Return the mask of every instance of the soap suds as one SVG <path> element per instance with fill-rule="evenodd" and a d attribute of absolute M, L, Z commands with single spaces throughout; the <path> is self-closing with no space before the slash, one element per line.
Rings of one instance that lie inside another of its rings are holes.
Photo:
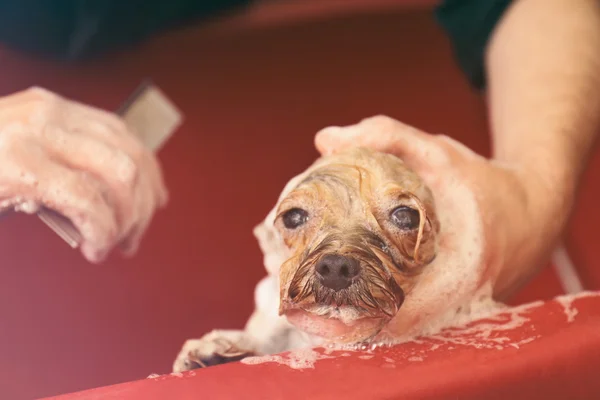
<path fill-rule="evenodd" d="M 191 371 L 179 372 L 173 372 L 169 374 L 164 374 L 162 375 L 154 373 L 149 375 L 146 379 L 150 379 L 159 381 L 163 381 L 175 378 L 183 378 L 192 376 L 196 376 L 196 372 L 193 370 L 189 370 Z"/>
<path fill-rule="evenodd" d="M 573 302 L 578 299 L 589 297 L 595 297 L 600 296 L 600 292 L 585 291 L 580 293 L 565 295 L 554 298 L 554 300 L 562 306 L 565 314 L 569 323 L 574 321 L 579 312 L 579 310 L 573 306 Z"/>
<path fill-rule="evenodd" d="M 12 198 L 0 201 L 0 211 L 6 209 L 12 208 L 17 212 L 21 212 L 29 214 L 34 214 L 39 211 L 39 205 L 37 202 L 20 197 Z"/>
<path fill-rule="evenodd" d="M 301 349 L 295 350 L 279 355 L 269 355 L 252 357 L 248 357 L 240 361 L 242 363 L 248 365 L 254 365 L 271 362 L 287 366 L 293 369 L 313 369 L 317 360 L 337 358 L 334 356 L 328 355 L 324 353 L 320 353 L 314 349 L 307 348 L 309 349 Z"/>
<path fill-rule="evenodd" d="M 455 321 L 435 334 L 416 338 L 408 338 L 402 342 L 365 344 L 353 347 L 342 346 L 314 349 L 301 349 L 280 355 L 272 355 L 246 358 L 240 362 L 249 365 L 253 365 L 272 362 L 299 370 L 308 368 L 313 369 L 319 360 L 351 356 L 353 352 L 362 353 L 356 358 L 367 361 L 375 358 L 374 350 L 392 348 L 401 352 L 401 357 L 410 362 L 422 362 L 426 360 L 427 354 L 441 349 L 450 351 L 463 347 L 501 351 L 508 348 L 518 349 L 542 337 L 536 332 L 535 325 L 527 329 L 528 335 L 517 340 L 506 335 L 531 322 L 528 314 L 543 305 L 544 301 L 538 301 L 515 307 L 509 307 L 480 297 L 477 302 L 454 312 Z M 573 305 L 574 301 L 582 298 L 600 296 L 600 292 L 585 292 L 574 295 L 559 296 L 552 300 L 562 305 L 568 322 L 574 321 L 578 311 Z M 383 356 L 382 368 L 395 368 L 395 358 Z M 423 345 L 431 344 L 427 349 L 411 349 L 397 345 L 401 343 Z M 339 350 L 344 352 L 336 355 Z"/>
<path fill-rule="evenodd" d="M 515 343 L 509 343 L 507 344 L 517 349 L 521 348 L 519 347 L 521 346 L 530 343 L 536 339 L 540 338 L 541 336 L 542 335 L 538 335 L 531 337 L 527 338 Z"/>
<path fill-rule="evenodd" d="M 438 334 L 428 337 L 438 341 L 442 344 L 449 344 L 473 347 L 477 349 L 491 349 L 502 350 L 515 344 L 513 340 L 506 336 L 500 336 L 502 332 L 512 331 L 526 324 L 530 319 L 526 314 L 539 307 L 545 303 L 540 301 L 510 308 L 501 307 L 487 314 L 476 312 L 477 318 L 453 326 L 444 330 Z M 534 340 L 537 336 L 532 336 L 518 342 L 517 345 L 529 343 Z"/>
<path fill-rule="evenodd" d="M 424 360 L 428 353 L 439 349 L 452 350 L 466 346 L 480 349 L 503 350 L 507 348 L 519 348 L 539 338 L 534 326 L 528 326 L 523 336 L 516 338 L 508 333 L 530 322 L 529 313 L 544 303 L 538 302 L 512 308 L 492 301 L 492 287 L 490 282 L 485 282 L 486 276 L 494 276 L 496 271 L 491 271 L 489 264 L 484 262 L 482 251 L 484 247 L 483 222 L 474 190 L 461 177 L 451 171 L 443 176 L 425 172 L 420 176 L 433 193 L 437 214 L 441 228 L 437 257 L 424 272 L 403 305 L 401 310 L 371 344 L 335 346 L 335 351 L 360 352 L 359 359 L 369 360 L 375 357 L 371 352 L 381 347 L 388 347 L 403 343 L 425 344 L 427 349 L 410 350 L 410 346 L 395 347 L 407 361 Z M 276 279 L 279 267 L 288 255 L 273 225 L 276 206 L 254 232 L 263 251 L 267 271 Z M 326 358 L 335 358 L 331 349 L 326 349 L 324 354 L 313 350 L 305 350 L 277 355 L 244 359 L 243 363 L 252 365 L 267 362 L 275 362 L 295 369 L 314 368 L 316 361 Z M 562 297 L 555 300 L 563 306 L 569 323 L 574 320 L 578 312 L 569 297 Z M 280 196 L 278 203 L 289 193 L 296 183 L 318 165 L 316 163 L 303 173 L 293 178 L 286 186 Z M 471 152 L 457 143 L 451 142 L 460 150 Z"/>
<path fill-rule="evenodd" d="M 513 331 L 531 321 L 526 314 L 545 303 L 540 301 L 516 307 L 509 308 L 501 304 L 480 298 L 478 302 L 474 302 L 470 307 L 462 307 L 459 311 L 454 313 L 454 323 L 435 334 L 424 337 L 414 338 L 409 338 L 401 343 L 414 343 L 420 345 L 432 343 L 427 349 L 421 349 L 411 350 L 401 356 L 409 362 L 421 362 L 425 360 L 427 353 L 440 349 L 453 350 L 459 347 L 472 347 L 478 349 L 485 349 L 502 350 L 509 347 L 515 348 L 530 343 L 541 336 L 533 335 L 516 341 L 501 334 L 504 332 Z M 323 349 L 301 349 L 278 355 L 271 355 L 242 359 L 242 363 L 248 365 L 255 365 L 265 363 L 275 363 L 295 369 L 315 368 L 316 361 L 336 358 L 341 355 L 334 355 L 334 351 L 342 351 L 341 356 L 348 357 L 353 352 L 361 352 L 357 357 L 362 360 L 370 360 L 375 357 L 373 351 L 392 347 L 396 350 L 405 351 L 404 347 L 397 347 L 398 342 L 392 343 L 377 343 L 352 347 L 346 346 L 330 347 Z M 396 359 L 383 355 L 383 368 L 394 368 Z"/>

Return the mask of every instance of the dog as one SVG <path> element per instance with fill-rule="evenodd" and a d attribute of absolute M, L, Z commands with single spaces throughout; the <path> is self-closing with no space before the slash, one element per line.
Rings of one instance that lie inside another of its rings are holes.
<path fill-rule="evenodd" d="M 393 342 L 406 335 L 422 332 L 435 317 L 442 319 L 448 309 L 452 312 L 459 308 L 465 293 L 474 291 L 474 283 L 465 279 L 453 286 L 446 285 L 449 274 L 443 268 L 461 265 L 460 276 L 467 266 L 476 264 L 472 252 L 461 244 L 465 238 L 477 236 L 476 224 L 470 230 L 467 217 L 462 227 L 455 218 L 447 231 L 443 231 L 433 193 L 420 177 L 395 156 L 364 148 L 355 148 L 317 159 L 305 172 L 291 179 L 281 194 L 276 205 L 254 232 L 264 256 L 264 262 L 268 275 L 257 286 L 255 292 L 255 310 L 243 330 L 214 330 L 201 338 L 186 341 L 174 363 L 173 372 L 179 372 L 240 360 L 249 356 L 273 354 L 300 348 L 330 345 L 350 346 L 368 343 Z M 452 215 L 452 201 L 469 202 L 469 196 L 451 200 L 440 198 Z M 463 237 L 455 238 L 462 229 Z"/>

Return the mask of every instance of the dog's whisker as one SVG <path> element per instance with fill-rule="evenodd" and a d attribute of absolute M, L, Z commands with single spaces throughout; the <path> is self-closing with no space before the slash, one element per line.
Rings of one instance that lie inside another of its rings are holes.
<path fill-rule="evenodd" d="M 302 252 L 297 268 L 288 286 L 288 297 L 287 304 L 292 304 L 302 309 L 322 315 L 326 315 L 343 306 L 352 307 L 356 313 L 366 316 L 392 318 L 401 306 L 404 300 L 404 293 L 394 278 L 394 273 L 401 272 L 412 272 L 396 261 L 391 253 L 387 248 L 386 242 L 373 232 L 361 227 L 355 227 L 348 231 L 342 232 L 332 227 L 329 233 L 315 241 Z M 315 266 L 324 254 L 337 253 L 357 260 L 361 270 L 360 278 L 351 283 L 348 288 L 334 290 L 323 285 L 321 278 L 316 275 Z"/>
<path fill-rule="evenodd" d="M 370 292 L 366 291 L 362 292 L 360 291 L 355 292 L 359 302 L 366 305 L 368 309 L 375 309 L 379 306 L 377 302 L 373 297 Z"/>

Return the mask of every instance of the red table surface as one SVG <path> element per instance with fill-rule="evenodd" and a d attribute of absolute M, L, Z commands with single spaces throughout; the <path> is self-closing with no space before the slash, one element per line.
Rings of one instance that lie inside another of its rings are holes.
<path fill-rule="evenodd" d="M 465 329 L 442 334 L 442 338 L 426 338 L 388 348 L 380 348 L 366 352 L 318 352 L 332 357 L 316 361 L 310 368 L 296 369 L 274 362 L 252 365 L 236 363 L 178 374 L 168 375 L 52 398 L 56 400 L 107 400 L 196 399 L 200 398 L 221 399 L 459 399 L 600 399 L 600 380 L 597 375 L 600 364 L 600 292 L 576 300 L 566 306 L 554 300 L 523 309 L 516 314 L 529 320 L 515 329 L 506 329 L 505 324 L 516 319 L 510 317 L 510 313 L 502 314 L 503 318 L 485 319 L 467 326 L 494 325 L 494 329 L 470 333 Z"/>
<path fill-rule="evenodd" d="M 309 165 L 317 155 L 312 143 L 314 133 L 323 126 L 354 123 L 367 116 L 386 114 L 431 132 L 448 134 L 482 154 L 490 154 L 484 100 L 470 88 L 456 65 L 447 39 L 432 17 L 430 7 L 435 1 L 353 0 L 301 1 L 297 13 L 289 3 L 271 2 L 272 6 L 250 10 L 247 14 L 201 27 L 193 27 L 157 37 L 136 49 L 77 66 L 44 61 L 0 48 L 0 96 L 37 84 L 76 100 L 114 110 L 144 78 L 150 77 L 184 111 L 185 123 L 159 154 L 171 196 L 169 207 L 157 214 L 136 258 L 124 259 L 115 254 L 101 266 L 91 266 L 35 218 L 17 215 L 0 223 L 0 319 L 0 399 L 31 399 L 140 379 L 153 372 L 167 373 L 183 342 L 215 328 L 241 328 L 252 311 L 253 288 L 264 275 L 260 252 L 250 230 L 265 216 L 289 178 Z M 588 289 L 600 289 L 600 268 L 597 255 L 599 215 L 596 211 L 600 157 L 597 151 L 585 180 L 568 235 L 569 250 Z M 562 293 L 553 269 L 547 268 L 510 302 L 516 304 Z M 216 370 L 203 372 L 209 378 Z M 407 10 L 405 4 L 419 5 Z"/>

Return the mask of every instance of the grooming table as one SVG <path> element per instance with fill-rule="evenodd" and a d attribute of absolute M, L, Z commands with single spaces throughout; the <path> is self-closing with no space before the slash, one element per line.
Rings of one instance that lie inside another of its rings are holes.
<path fill-rule="evenodd" d="M 92 400 L 109 399 L 130 400 L 171 399 L 362 399 L 502 399 L 597 399 L 600 393 L 600 379 L 596 376 L 600 358 L 600 292 L 586 292 L 574 297 L 560 297 L 550 301 L 533 303 L 513 308 L 493 318 L 476 322 L 463 329 L 448 331 L 436 337 L 425 338 L 389 348 L 352 352 L 302 351 L 283 354 L 278 361 L 251 365 L 236 363 L 179 374 L 152 377 L 144 380 L 85 391 L 52 398 L 56 400 Z"/>
<path fill-rule="evenodd" d="M 104 266 L 92 267 L 37 220 L 19 215 L 0 224 L 0 316 L 0 399 L 25 400 L 101 387 L 61 398 L 65 399 L 308 398 L 428 398 L 443 392 L 458 398 L 515 398 L 583 398 L 597 388 L 598 333 L 600 299 L 588 297 L 574 303 L 579 312 L 570 324 L 561 306 L 553 301 L 526 314 L 532 321 L 515 330 L 498 334 L 513 337 L 513 345 L 541 333 L 533 342 L 498 349 L 449 344 L 431 350 L 438 342 L 412 343 L 367 354 L 354 354 L 316 361 L 314 369 L 296 370 L 277 364 L 247 365 L 233 364 L 184 375 L 137 381 L 153 372 L 166 373 L 184 340 L 216 328 L 241 328 L 252 311 L 253 286 L 264 276 L 261 255 L 251 230 L 266 214 L 290 177 L 307 167 L 317 155 L 312 145 L 314 132 L 326 125 L 354 123 L 366 116 L 383 113 L 432 132 L 444 132 L 485 156 L 490 149 L 484 103 L 478 94 L 468 87 L 454 60 L 447 38 L 430 14 L 435 0 L 268 0 L 243 13 L 156 37 L 139 48 L 81 65 L 55 63 L 0 48 L 0 95 L 38 85 L 86 103 L 113 111 L 143 79 L 150 77 L 180 107 L 186 118 L 182 127 L 159 154 L 171 195 L 170 206 L 158 213 L 135 259 L 125 259 L 113 254 Z M 600 153 L 596 150 L 566 237 L 567 247 L 585 288 L 600 290 L 600 267 L 598 251 Z M 517 305 L 563 293 L 563 287 L 553 268 L 547 268 L 510 302 Z M 481 395 L 484 388 L 496 391 L 494 395 Z M 564 395 L 574 388 L 587 393 Z M 237 266 L 234 280 L 229 266 Z"/>

